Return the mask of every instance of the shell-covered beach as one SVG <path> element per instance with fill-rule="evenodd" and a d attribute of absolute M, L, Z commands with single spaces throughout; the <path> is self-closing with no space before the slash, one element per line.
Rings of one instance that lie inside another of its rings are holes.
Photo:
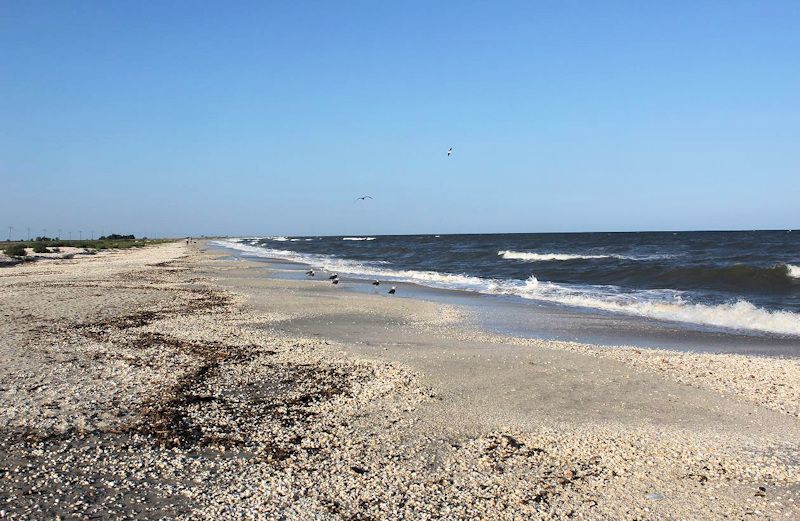
<path fill-rule="evenodd" d="M 178 242 L 68 259 L 44 259 L 0 269 L 0 517 L 15 519 L 69 518 L 296 519 L 719 519 L 795 519 L 800 517 L 800 365 L 796 359 L 689 353 L 514 338 L 481 331 L 458 306 L 375 293 L 347 292 L 325 281 L 273 278 L 263 264 L 233 260 L 205 244 Z"/>

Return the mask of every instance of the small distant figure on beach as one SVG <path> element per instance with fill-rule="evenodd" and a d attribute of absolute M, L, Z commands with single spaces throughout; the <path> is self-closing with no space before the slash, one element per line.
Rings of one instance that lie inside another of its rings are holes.
<path fill-rule="evenodd" d="M 447 153 L 448 158 L 449 157 L 451 156 L 453 152 L 453 148 L 451 147 L 450 147 Z"/>
<path fill-rule="evenodd" d="M 337 278 L 332 280 L 332 284 L 337 285 L 339 283 L 339 279 Z"/>
<path fill-rule="evenodd" d="M 388 294 L 392 294 L 392 295 L 396 293 L 396 287 L 394 286 L 392 286 L 390 290 L 389 289 Z"/>
<path fill-rule="evenodd" d="M 372 199 L 374 198 L 368 195 L 364 195 L 364 196 L 357 197 L 354 202 L 356 202 L 360 200 Z"/>
<path fill-rule="evenodd" d="M 310 270 L 306 272 L 306 276 L 307 275 L 311 277 L 314 277 L 315 275 L 315 274 L 314 270 Z"/>
<path fill-rule="evenodd" d="M 381 285 L 379 280 L 375 280 L 372 284 L 372 285 L 377 286 Z"/>
<path fill-rule="evenodd" d="M 334 280 L 338 279 L 338 274 L 334 274 L 329 277 L 329 280 Z"/>

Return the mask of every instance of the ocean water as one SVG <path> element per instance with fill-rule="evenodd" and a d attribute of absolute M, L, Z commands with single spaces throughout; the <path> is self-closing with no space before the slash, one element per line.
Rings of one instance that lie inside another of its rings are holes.
<path fill-rule="evenodd" d="M 315 268 L 359 278 L 410 282 L 431 287 L 510 296 L 525 300 L 606 313 L 633 315 L 685 324 L 781 336 L 800 336 L 800 231 L 513 234 L 304 237 L 250 237 L 217 242 L 251 256 L 283 259 L 307 264 Z"/>

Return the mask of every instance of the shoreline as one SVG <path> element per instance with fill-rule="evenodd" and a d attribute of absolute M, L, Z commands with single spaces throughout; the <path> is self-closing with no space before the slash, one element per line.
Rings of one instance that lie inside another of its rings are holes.
<path fill-rule="evenodd" d="M 570 320 L 591 324 L 593 318 L 615 318 L 623 328 L 638 325 L 661 332 L 660 338 L 649 339 L 646 331 L 636 340 L 662 343 L 673 335 L 673 343 L 689 335 L 712 337 L 716 335 L 751 343 L 761 341 L 764 351 L 783 341 L 796 355 L 800 332 L 800 317 L 794 292 L 797 288 L 792 257 L 781 256 L 781 261 L 768 267 L 719 261 L 706 266 L 709 261 L 696 253 L 672 253 L 648 254 L 530 253 L 522 242 L 515 247 L 521 251 L 502 250 L 511 245 L 490 240 L 459 243 L 431 241 L 430 237 L 412 236 L 406 242 L 384 235 L 385 244 L 355 247 L 336 240 L 306 243 L 300 238 L 231 239 L 214 241 L 215 245 L 247 258 L 282 259 L 308 264 L 311 268 L 360 279 L 417 285 L 433 289 L 475 293 L 514 303 L 527 302 L 557 314 L 557 310 L 571 314 Z M 573 339 L 584 342 L 614 344 L 630 342 L 613 336 L 613 328 L 604 328 L 591 336 Z M 563 334 L 582 329 L 564 323 Z M 675 251 L 697 246 L 696 237 Z M 468 260 L 450 250 L 466 248 Z M 297 246 L 279 246 L 271 241 L 291 241 Z M 396 252 L 405 252 L 396 261 L 392 259 Z M 558 244 L 546 249 L 560 251 Z M 571 251 L 573 245 L 565 244 L 563 248 Z M 542 331 L 542 323 L 531 329 Z M 698 338 L 695 349 L 704 341 Z M 598 259 L 615 259 L 609 263 Z"/>
<path fill-rule="evenodd" d="M 607 349 L 555 341 L 511 339 L 472 328 L 456 305 L 343 291 L 331 285 L 263 277 L 264 266 L 248 261 L 227 261 L 204 246 L 175 243 L 131 251 L 11 267 L 1 271 L 3 386 L 1 506 L 10 518 L 67 515 L 212 517 L 279 516 L 290 519 L 367 517 L 396 518 L 530 517 L 642 518 L 793 517 L 800 516 L 800 422 L 797 409 L 800 368 L 797 361 L 746 356 Z"/>
<path fill-rule="evenodd" d="M 574 307 L 556 303 L 527 300 L 517 296 L 488 294 L 452 288 L 448 289 L 421 285 L 414 282 L 383 281 L 400 287 L 403 299 L 407 297 L 470 308 L 472 316 L 480 321 L 480 328 L 500 336 L 542 341 L 573 342 L 611 347 L 624 346 L 685 352 L 722 353 L 800 359 L 800 337 L 671 321 L 588 308 Z M 231 258 L 263 264 L 273 277 L 295 280 L 312 280 L 305 275 L 305 271 L 313 266 L 297 261 L 278 258 L 251 256 L 245 251 L 237 250 L 210 240 L 210 249 L 228 253 Z M 359 293 L 375 293 L 371 285 L 372 279 L 355 276 L 342 276 L 340 280 L 353 283 L 342 288 Z M 320 277 L 328 272 L 320 272 Z"/>

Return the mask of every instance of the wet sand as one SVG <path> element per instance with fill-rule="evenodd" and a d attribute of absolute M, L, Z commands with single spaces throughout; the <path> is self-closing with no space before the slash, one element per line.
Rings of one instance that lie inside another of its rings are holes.
<path fill-rule="evenodd" d="M 582 344 L 514 338 L 480 330 L 465 307 L 344 289 L 326 282 L 265 277 L 264 264 L 229 260 L 205 246 L 179 243 L 79 259 L 39 262 L 0 270 L 1 431 L 0 510 L 10 517 L 214 517 L 470 519 L 591 518 L 797 518 L 800 514 L 800 369 L 797 360 L 600 347 Z"/>

